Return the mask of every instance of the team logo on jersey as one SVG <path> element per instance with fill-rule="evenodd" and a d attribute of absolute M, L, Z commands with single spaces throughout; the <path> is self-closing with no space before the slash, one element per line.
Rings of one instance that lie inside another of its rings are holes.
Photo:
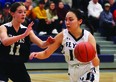
<path fill-rule="evenodd" d="M 68 42 L 66 42 L 66 47 L 73 48 L 75 47 L 76 43 Z"/>

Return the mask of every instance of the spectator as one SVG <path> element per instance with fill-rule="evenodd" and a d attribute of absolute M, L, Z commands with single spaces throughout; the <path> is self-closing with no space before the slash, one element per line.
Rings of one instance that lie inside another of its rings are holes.
<path fill-rule="evenodd" d="M 58 15 L 59 27 L 57 29 L 58 32 L 61 32 L 62 30 L 62 29 L 66 28 L 65 25 L 64 21 L 65 19 L 66 14 L 68 11 L 69 10 L 65 9 L 64 4 L 62 1 L 58 3 L 57 14 Z"/>
<path fill-rule="evenodd" d="M 116 1 L 114 0 L 109 0 L 110 6 L 111 4 L 110 10 L 112 14 L 116 8 Z"/>
<path fill-rule="evenodd" d="M 33 8 L 32 4 L 32 0 L 26 0 L 24 3 L 24 4 L 26 8 L 26 16 L 29 17 L 30 17 L 31 13 L 31 11 Z"/>
<path fill-rule="evenodd" d="M 6 2 L 3 9 L 4 19 L 4 23 L 11 21 L 11 17 L 10 12 L 11 3 L 10 2 Z"/>
<path fill-rule="evenodd" d="M 33 10 L 32 0 L 26 0 L 24 3 L 24 4 L 26 8 L 26 19 L 24 23 L 23 23 L 26 27 L 28 25 L 31 20 L 32 22 L 32 8 Z M 34 27 L 36 23 L 35 23 L 33 27 Z"/>
<path fill-rule="evenodd" d="M 113 27 L 115 26 L 115 23 L 113 19 L 112 13 L 110 11 L 110 4 L 109 3 L 105 3 L 104 8 L 105 9 L 101 12 L 100 17 L 100 24 L 99 22 L 100 28 L 103 30 L 100 32 L 104 33 L 104 34 L 107 38 L 107 40 L 111 40 L 111 36 L 115 35 L 113 34 L 114 32 L 113 33 L 114 29 Z"/>
<path fill-rule="evenodd" d="M 38 6 L 36 7 L 32 10 L 33 18 L 37 20 L 38 19 L 39 20 L 39 24 L 36 29 L 37 34 L 41 32 L 39 31 L 43 31 L 47 30 L 46 27 L 47 25 L 46 24 L 47 16 L 45 8 L 44 10 L 45 4 L 46 3 L 42 0 L 40 0 Z"/>
<path fill-rule="evenodd" d="M 100 14 L 103 10 L 102 6 L 100 6 L 102 5 L 98 3 L 98 0 L 91 0 L 89 3 L 87 10 L 88 8 L 88 16 L 90 21 L 94 28 L 94 31 L 97 31 L 99 27 L 99 18 Z"/>
<path fill-rule="evenodd" d="M 46 11 L 48 20 L 47 21 L 47 25 L 48 31 L 47 29 L 47 34 L 50 34 L 48 35 L 52 34 L 53 29 L 55 29 L 58 25 L 58 20 L 57 11 L 55 7 L 55 3 L 53 2 L 51 2 L 49 7 Z"/>

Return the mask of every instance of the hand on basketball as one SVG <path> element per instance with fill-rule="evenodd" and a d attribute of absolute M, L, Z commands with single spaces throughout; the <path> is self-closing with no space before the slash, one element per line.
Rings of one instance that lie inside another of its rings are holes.
<path fill-rule="evenodd" d="M 32 27 L 34 23 L 32 22 L 28 25 L 27 29 L 24 34 L 24 37 L 28 36 L 30 32 L 32 29 Z"/>
<path fill-rule="evenodd" d="M 56 40 L 52 37 L 50 35 L 46 41 L 47 44 L 50 45 L 48 44 L 53 44 L 55 41 Z"/>

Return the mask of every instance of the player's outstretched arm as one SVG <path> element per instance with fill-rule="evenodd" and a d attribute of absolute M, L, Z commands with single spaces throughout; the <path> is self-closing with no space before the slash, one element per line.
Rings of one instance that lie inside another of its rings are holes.
<path fill-rule="evenodd" d="M 60 46 L 62 41 L 63 35 L 62 33 L 58 33 L 60 34 L 56 35 L 55 39 L 54 37 L 55 41 L 55 42 L 48 46 L 48 48 L 43 51 L 39 52 L 33 52 L 31 53 L 29 58 L 31 59 L 35 58 L 40 59 L 45 59 L 52 55 L 59 47 Z"/>
<path fill-rule="evenodd" d="M 89 36 L 89 41 L 94 47 L 96 51 L 96 56 L 92 61 L 93 66 L 97 67 L 98 65 L 99 67 L 100 61 L 97 55 L 96 44 L 96 42 L 94 37 L 91 33 Z"/>
<path fill-rule="evenodd" d="M 4 44 L 2 45 L 8 46 L 18 41 L 19 40 L 24 38 L 29 35 L 29 34 L 32 29 L 32 27 L 34 23 L 32 21 L 28 26 L 27 30 L 22 34 L 15 36 L 10 37 L 8 36 L 6 27 L 2 25 L 0 28 L 0 36 L 1 42 Z"/>

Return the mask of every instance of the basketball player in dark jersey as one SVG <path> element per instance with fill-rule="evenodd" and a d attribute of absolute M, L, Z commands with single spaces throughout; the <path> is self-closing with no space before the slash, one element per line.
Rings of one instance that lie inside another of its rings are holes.
<path fill-rule="evenodd" d="M 7 23 L 0 26 L 0 82 L 8 82 L 9 77 L 13 82 L 31 82 L 31 80 L 29 74 L 28 74 L 25 66 L 24 63 L 28 61 L 29 56 L 30 52 L 30 48 L 31 42 L 35 43 L 36 44 L 40 47 L 42 48 L 46 48 L 46 47 L 54 42 L 54 39 L 51 37 L 50 37 L 45 41 L 43 41 L 36 36 L 32 30 L 32 26 L 34 23 L 32 22 L 26 27 L 21 24 L 22 23 L 25 21 L 26 14 L 26 10 L 25 6 L 21 3 L 19 2 L 15 2 L 17 3 L 12 4 L 10 11 L 10 12 L 12 16 L 12 21 Z"/>

